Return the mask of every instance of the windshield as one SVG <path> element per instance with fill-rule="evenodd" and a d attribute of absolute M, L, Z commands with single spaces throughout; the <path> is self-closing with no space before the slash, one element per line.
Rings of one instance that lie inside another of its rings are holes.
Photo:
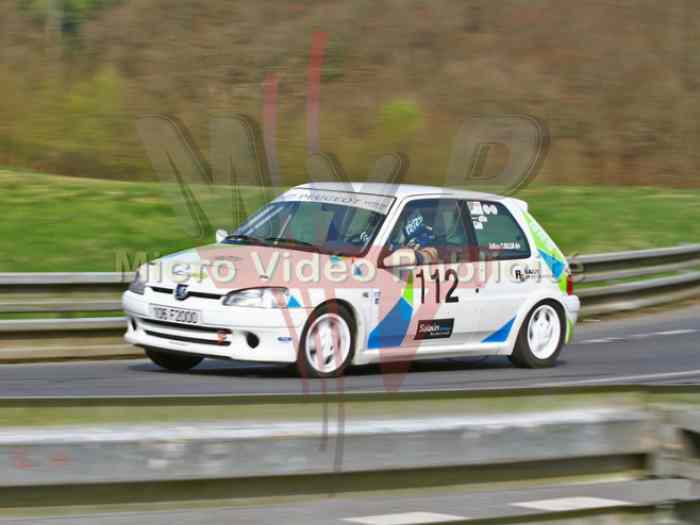
<path fill-rule="evenodd" d="M 255 243 L 285 246 L 341 255 L 354 256 L 363 255 L 369 247 L 380 227 L 393 199 L 380 197 L 383 206 L 377 206 L 375 201 L 358 199 L 357 195 L 343 192 L 313 191 L 306 194 L 307 198 L 303 200 L 288 200 L 292 198 L 299 198 L 299 194 L 285 195 L 263 208 L 251 217 L 223 242 L 230 243 Z M 340 199 L 338 195 L 352 195 L 354 200 Z M 335 202 L 348 202 L 356 205 L 339 204 Z M 384 199 L 388 199 L 389 204 L 384 207 Z"/>

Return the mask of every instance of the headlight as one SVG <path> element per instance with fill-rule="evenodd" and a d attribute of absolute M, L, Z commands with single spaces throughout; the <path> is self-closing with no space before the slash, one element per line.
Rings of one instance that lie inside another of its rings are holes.
<path fill-rule="evenodd" d="M 144 294 L 146 286 L 146 282 L 141 276 L 140 272 L 137 271 L 133 280 L 128 289 L 129 291 L 140 295 Z"/>
<path fill-rule="evenodd" d="M 264 308 L 286 308 L 289 296 L 289 292 L 287 288 L 252 288 L 229 293 L 223 300 L 223 304 L 229 306 L 251 307 Z"/>

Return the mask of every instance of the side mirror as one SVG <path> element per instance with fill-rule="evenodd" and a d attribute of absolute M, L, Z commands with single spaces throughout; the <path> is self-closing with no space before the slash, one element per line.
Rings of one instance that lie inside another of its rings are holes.
<path fill-rule="evenodd" d="M 414 250 L 409 248 L 400 248 L 384 258 L 383 261 L 383 265 L 388 268 L 397 267 L 411 267 L 416 266 L 417 262 L 416 254 Z"/>
<path fill-rule="evenodd" d="M 229 236 L 229 232 L 223 229 L 217 229 L 215 233 L 215 237 L 216 243 L 221 243 Z"/>

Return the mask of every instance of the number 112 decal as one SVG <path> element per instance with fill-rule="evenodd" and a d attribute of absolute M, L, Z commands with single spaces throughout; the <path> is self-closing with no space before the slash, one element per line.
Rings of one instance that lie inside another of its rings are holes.
<path fill-rule="evenodd" d="M 448 282 L 452 281 L 451 286 L 448 291 L 445 298 L 445 303 L 454 303 L 459 302 L 459 297 L 454 295 L 453 294 L 457 287 L 459 279 L 457 272 L 453 269 L 448 269 L 444 275 L 443 281 Z M 437 268 L 429 277 L 430 280 L 434 281 L 435 291 L 434 297 L 436 303 L 441 303 L 440 271 Z M 425 304 L 426 281 L 424 271 L 420 270 L 415 276 L 420 279 L 421 285 L 421 304 Z"/>

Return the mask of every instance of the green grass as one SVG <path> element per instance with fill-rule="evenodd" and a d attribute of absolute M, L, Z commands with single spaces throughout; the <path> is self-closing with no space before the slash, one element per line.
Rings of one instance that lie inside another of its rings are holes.
<path fill-rule="evenodd" d="M 641 249 L 700 242 L 700 190 L 667 189 L 651 187 L 612 187 L 608 186 L 588 187 L 552 186 L 527 189 L 517 196 L 529 202 L 531 211 L 566 254 L 600 252 Z"/>
<path fill-rule="evenodd" d="M 166 190 L 157 183 L 124 182 L 64 177 L 32 173 L 22 173 L 0 170 L 0 191 L 3 216 L 0 226 L 0 236 L 3 240 L 0 261 L 0 272 L 115 271 L 118 253 L 164 254 L 213 241 L 211 237 L 197 239 L 188 234 L 182 222 L 176 215 Z M 210 201 L 210 206 L 216 209 L 224 209 L 216 203 L 226 197 L 220 194 Z M 243 198 L 248 202 L 253 199 L 249 192 Z"/>
<path fill-rule="evenodd" d="M 526 413 L 609 407 L 637 409 L 648 403 L 645 395 L 633 387 L 614 388 L 607 391 L 590 392 L 573 390 L 545 395 L 520 392 L 516 395 L 468 392 L 452 398 L 443 393 L 431 395 L 396 393 L 396 396 L 381 394 L 334 396 L 310 396 L 302 394 L 300 382 L 300 395 L 282 396 L 212 397 L 173 398 L 144 397 L 104 399 L 77 398 L 69 399 L 0 399 L 0 427 L 17 426 L 93 425 L 123 423 L 174 423 L 216 421 L 319 421 L 327 409 L 329 419 L 340 417 L 336 411 L 341 407 L 348 420 L 381 419 L 387 414 L 397 417 L 425 414 L 448 417 L 458 414 Z"/>
<path fill-rule="evenodd" d="M 171 197 L 159 183 L 109 181 L 0 170 L 0 202 L 3 212 L 0 228 L 0 272 L 115 271 L 117 253 L 165 254 L 211 241 L 211 237 L 196 238 L 186 232 L 188 221 L 177 217 Z M 567 254 L 644 248 L 700 242 L 700 190 L 669 190 L 657 188 L 544 186 L 527 189 L 516 196 L 529 202 L 531 211 Z M 225 224 L 230 194 L 224 190 L 203 202 L 215 225 Z M 242 197 L 250 213 L 260 201 L 259 192 L 246 188 Z"/>

